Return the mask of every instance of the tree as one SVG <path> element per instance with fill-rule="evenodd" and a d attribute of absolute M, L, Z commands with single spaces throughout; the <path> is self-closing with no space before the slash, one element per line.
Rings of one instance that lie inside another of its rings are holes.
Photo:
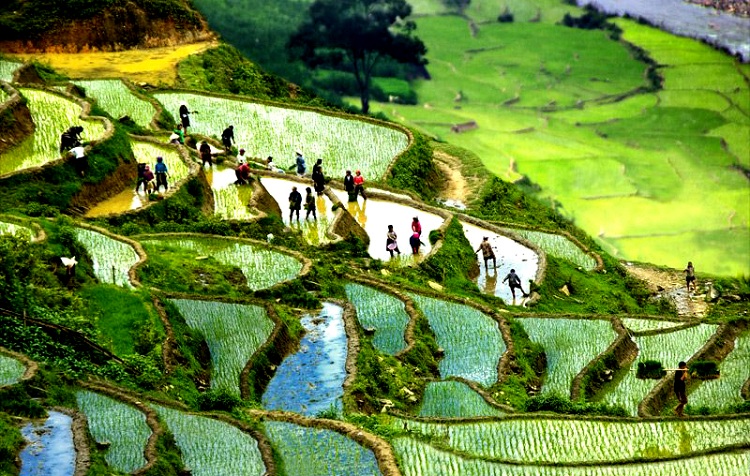
<path fill-rule="evenodd" d="M 314 68 L 320 66 L 346 70 L 354 74 L 360 94 L 363 113 L 368 113 L 371 81 L 373 69 L 380 59 L 388 56 L 400 63 L 426 64 L 424 57 L 426 49 L 422 41 L 412 34 L 416 28 L 414 22 L 404 20 L 411 14 L 411 6 L 404 0 L 317 0 L 310 6 L 309 16 L 290 38 L 289 45 L 292 55 L 297 56 L 309 66 Z"/>

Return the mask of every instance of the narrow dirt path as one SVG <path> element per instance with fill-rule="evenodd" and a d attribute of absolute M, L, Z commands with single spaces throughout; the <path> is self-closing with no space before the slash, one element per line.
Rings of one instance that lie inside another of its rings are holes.
<path fill-rule="evenodd" d="M 646 265 L 625 263 L 626 268 L 630 274 L 646 283 L 651 292 L 673 301 L 680 317 L 689 318 L 699 318 L 704 317 L 708 309 L 708 304 L 705 299 L 705 294 L 700 294 L 701 285 L 695 287 L 698 291 L 687 292 L 684 275 L 681 271 L 660 269 Z"/>
<path fill-rule="evenodd" d="M 442 200 L 450 200 L 466 204 L 472 192 L 468 182 L 461 172 L 462 165 L 460 159 L 441 151 L 435 151 L 434 154 L 435 163 L 443 174 L 446 180 L 444 186 L 439 195 Z"/>

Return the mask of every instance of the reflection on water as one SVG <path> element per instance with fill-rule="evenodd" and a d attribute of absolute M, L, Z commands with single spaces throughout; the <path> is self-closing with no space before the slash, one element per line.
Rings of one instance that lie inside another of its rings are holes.
<path fill-rule="evenodd" d="M 385 261 L 391 260 L 390 254 L 386 248 L 386 236 L 388 229 L 388 225 L 393 225 L 398 238 L 397 243 L 403 255 L 392 258 L 402 263 L 412 263 L 416 260 L 411 255 L 409 239 L 412 233 L 411 228 L 412 218 L 417 215 L 422 225 L 422 232 L 421 241 L 425 245 L 421 247 L 420 254 L 417 260 L 429 253 L 432 248 L 428 238 L 430 232 L 440 227 L 444 221 L 442 217 L 403 205 L 374 199 L 364 200 L 359 198 L 357 202 L 348 202 L 348 196 L 345 191 L 333 190 L 337 197 L 345 204 L 349 212 L 366 231 L 370 239 L 368 251 L 371 257 Z"/>
<path fill-rule="evenodd" d="M 28 424 L 20 431 L 28 443 L 20 453 L 21 465 L 20 476 L 68 476 L 74 474 L 75 460 L 75 451 L 71 427 L 72 423 L 72 418 L 59 412 L 50 411 L 48 419 L 42 424 Z"/>
<path fill-rule="evenodd" d="M 507 282 L 502 282 L 511 269 L 515 269 L 521 279 L 524 292 L 529 292 L 529 280 L 535 279 L 538 266 L 538 257 L 534 251 L 507 237 L 462 221 L 465 235 L 474 250 L 478 249 L 483 237 L 488 237 L 496 256 L 497 267 L 493 269 L 491 259 L 489 263 L 489 269 L 485 268 L 481 252 L 477 253 L 480 273 L 476 280 L 477 285 L 483 292 L 500 297 L 507 303 L 518 304 L 522 302 L 520 293 L 516 289 L 517 299 L 514 303 L 510 289 Z"/>
<path fill-rule="evenodd" d="M 280 206 L 284 223 L 303 234 L 308 243 L 315 245 L 324 244 L 332 241 L 325 235 L 335 214 L 331 211 L 333 204 L 326 195 L 315 196 L 317 221 L 312 219 L 312 213 L 307 221 L 305 218 L 306 212 L 304 208 L 300 211 L 300 221 L 295 220 L 290 223 L 289 218 L 289 202 L 288 198 L 293 186 L 297 187 L 303 198 L 303 206 L 306 193 L 305 189 L 312 186 L 292 179 L 282 179 L 262 176 L 261 181 L 267 190 Z"/>
<path fill-rule="evenodd" d="M 711 44 L 726 48 L 734 55 L 740 55 L 744 61 L 750 61 L 750 18 L 743 18 L 709 8 L 687 3 L 682 0 L 660 0 L 656 1 L 638 0 L 577 0 L 580 6 L 591 4 L 604 11 L 611 14 L 621 15 L 628 14 L 634 17 L 641 17 L 663 29 L 675 34 L 703 40 Z"/>
<path fill-rule="evenodd" d="M 342 411 L 343 383 L 346 376 L 345 364 L 347 353 L 347 337 L 344 329 L 343 308 L 331 303 L 324 303 L 322 312 L 318 315 L 306 315 L 300 321 L 306 331 L 298 352 L 286 358 L 278 368 L 273 378 L 269 383 L 263 398 L 263 405 L 266 409 L 292 411 L 308 416 L 313 416 L 332 407 Z"/>
<path fill-rule="evenodd" d="M 129 188 L 104 201 L 97 204 L 88 210 L 85 217 L 98 217 L 112 214 L 116 214 L 131 210 L 134 210 L 145 206 L 149 201 L 148 197 L 141 187 L 137 193 Z"/>

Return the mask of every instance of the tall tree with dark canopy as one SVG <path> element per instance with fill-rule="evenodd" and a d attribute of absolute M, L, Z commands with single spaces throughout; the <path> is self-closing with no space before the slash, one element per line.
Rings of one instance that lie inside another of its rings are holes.
<path fill-rule="evenodd" d="M 308 17 L 291 37 L 289 43 L 292 54 L 301 58 L 308 66 L 315 67 L 321 66 L 353 72 L 359 89 L 363 113 L 368 113 L 370 90 L 373 69 L 380 59 L 389 57 L 401 63 L 426 64 L 424 57 L 426 49 L 422 41 L 412 34 L 416 28 L 415 22 L 405 20 L 411 13 L 411 6 L 404 0 L 316 0 L 310 7 Z"/>

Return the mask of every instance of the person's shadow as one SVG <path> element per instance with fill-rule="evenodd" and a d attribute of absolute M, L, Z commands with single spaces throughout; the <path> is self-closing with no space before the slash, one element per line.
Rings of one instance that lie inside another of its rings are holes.
<path fill-rule="evenodd" d="M 496 290 L 498 277 L 497 272 L 495 268 L 485 269 L 485 275 L 484 292 L 488 294 L 494 295 Z"/>

